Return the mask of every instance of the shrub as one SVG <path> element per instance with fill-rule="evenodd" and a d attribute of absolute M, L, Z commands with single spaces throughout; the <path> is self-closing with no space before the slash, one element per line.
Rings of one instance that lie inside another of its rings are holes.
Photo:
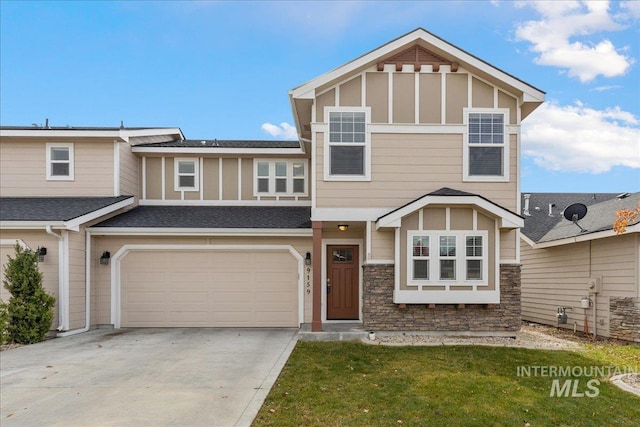
<path fill-rule="evenodd" d="M 53 318 L 53 307 L 55 303 L 55 298 L 47 293 L 42 285 L 42 274 L 39 270 L 37 264 L 38 257 L 37 253 L 25 250 L 16 244 L 14 258 L 10 257 L 4 268 L 5 275 L 4 286 L 12 295 L 7 306 L 8 316 L 8 341 L 24 344 L 29 344 L 43 341 L 52 324 Z"/>
<path fill-rule="evenodd" d="M 9 322 L 8 305 L 4 301 L 0 300 L 0 345 L 6 344 L 9 339 L 8 326 Z"/>

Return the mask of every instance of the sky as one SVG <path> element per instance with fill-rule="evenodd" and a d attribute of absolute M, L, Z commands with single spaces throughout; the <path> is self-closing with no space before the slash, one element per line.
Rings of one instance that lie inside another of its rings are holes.
<path fill-rule="evenodd" d="M 296 139 L 296 134 L 287 91 L 419 27 L 546 92 L 546 102 L 522 122 L 522 192 L 640 192 L 640 1 L 491 1 L 353 2 L 103 1 L 39 2 L 0 0 L 0 122 L 1 126 L 43 124 L 48 117 L 51 126 L 111 126 L 180 127 L 187 139 Z"/>

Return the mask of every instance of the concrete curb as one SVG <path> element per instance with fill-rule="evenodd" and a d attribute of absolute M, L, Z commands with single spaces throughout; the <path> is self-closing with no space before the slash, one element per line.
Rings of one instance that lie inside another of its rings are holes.
<path fill-rule="evenodd" d="M 623 381 L 623 378 L 633 374 L 620 374 L 622 375 L 617 375 L 610 378 L 610 382 L 615 385 L 621 389 L 634 394 L 638 396 L 640 396 L 640 390 L 634 388 L 629 385 Z"/>

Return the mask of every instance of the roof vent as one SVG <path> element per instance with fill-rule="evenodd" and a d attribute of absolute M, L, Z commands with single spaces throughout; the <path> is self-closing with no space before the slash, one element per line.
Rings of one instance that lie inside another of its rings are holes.
<path fill-rule="evenodd" d="M 531 216 L 530 212 L 529 211 L 530 200 L 531 194 L 524 194 L 524 202 L 523 215 L 527 216 Z"/>
<path fill-rule="evenodd" d="M 206 144 L 206 140 L 201 140 L 201 144 L 204 145 Z"/>
<path fill-rule="evenodd" d="M 551 218 L 553 215 L 553 208 L 556 206 L 555 203 L 551 203 L 550 205 L 549 203 L 549 212 L 548 214 Z"/>
<path fill-rule="evenodd" d="M 628 193 L 622 193 L 616 196 L 617 199 L 621 200 L 626 198 L 630 196 L 632 194 L 627 192 Z"/>

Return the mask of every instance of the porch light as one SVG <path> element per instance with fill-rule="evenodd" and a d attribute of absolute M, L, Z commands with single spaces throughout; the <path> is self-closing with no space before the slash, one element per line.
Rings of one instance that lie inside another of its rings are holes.
<path fill-rule="evenodd" d="M 311 264 L 311 254 L 310 252 L 306 252 L 305 263 L 305 265 L 310 266 Z"/>
<path fill-rule="evenodd" d="M 104 251 L 99 260 L 100 264 L 103 265 L 108 265 L 110 261 L 110 252 L 108 251 Z"/>
<path fill-rule="evenodd" d="M 339 224 L 338 227 L 339 230 L 342 231 L 346 231 L 348 229 L 349 225 L 347 224 Z"/>
<path fill-rule="evenodd" d="M 44 262 L 44 258 L 47 253 L 47 248 L 45 247 L 38 247 L 37 251 L 38 257 L 38 262 Z"/>

